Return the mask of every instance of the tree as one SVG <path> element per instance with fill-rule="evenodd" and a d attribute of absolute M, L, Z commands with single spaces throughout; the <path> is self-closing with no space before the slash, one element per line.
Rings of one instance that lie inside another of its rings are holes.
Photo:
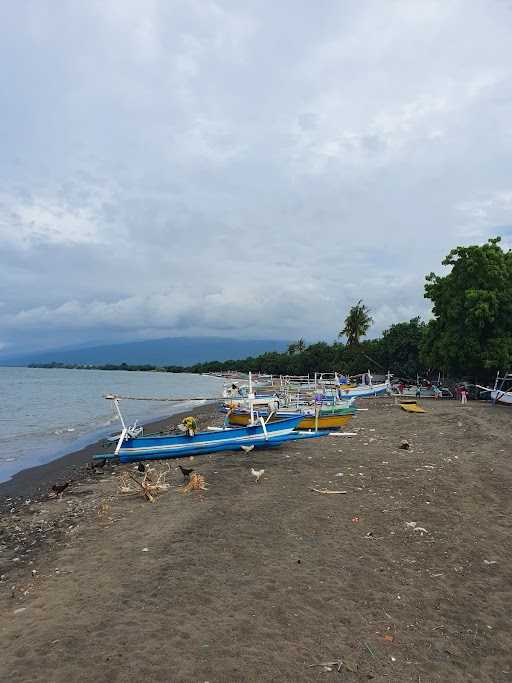
<path fill-rule="evenodd" d="M 423 374 L 423 368 L 419 357 L 421 344 L 425 335 L 426 325 L 418 316 L 407 322 L 396 323 L 383 332 L 379 344 L 379 355 L 384 366 L 394 374 L 408 378 L 413 378 L 418 374 Z"/>
<path fill-rule="evenodd" d="M 306 344 L 303 338 L 302 337 L 297 340 L 297 341 L 293 343 L 288 346 L 287 352 L 289 355 L 293 355 L 297 353 L 302 353 L 306 348 Z"/>
<path fill-rule="evenodd" d="M 491 374 L 491 370 L 508 369 L 512 364 L 512 252 L 503 250 L 499 244 L 501 238 L 495 237 L 484 244 L 454 248 L 441 263 L 452 268 L 445 277 L 431 273 L 426 277 L 425 296 L 433 302 L 433 319 L 428 323 L 421 347 L 422 358 L 429 365 L 444 369 L 453 373 L 470 375 L 476 377 Z"/>
<path fill-rule="evenodd" d="M 299 353 L 301 353 L 306 349 L 306 345 L 304 340 L 302 337 L 298 339 L 296 343 L 296 351 Z"/>
<path fill-rule="evenodd" d="M 355 305 L 351 307 L 347 316 L 344 322 L 344 327 L 341 331 L 338 336 L 347 336 L 347 347 L 359 345 L 360 337 L 364 336 L 373 322 L 369 310 L 364 303 L 360 299 Z"/>

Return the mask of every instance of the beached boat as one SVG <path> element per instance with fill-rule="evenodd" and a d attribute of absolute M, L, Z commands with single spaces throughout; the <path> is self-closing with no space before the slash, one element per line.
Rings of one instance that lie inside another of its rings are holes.
<path fill-rule="evenodd" d="M 386 382 L 378 384 L 361 384 L 354 388 L 346 388 L 338 387 L 338 397 L 341 399 L 374 397 L 389 394 L 391 390 L 390 382 L 387 380 Z"/>
<path fill-rule="evenodd" d="M 352 418 L 356 411 L 354 407 L 340 407 L 334 406 L 332 407 L 315 409 L 314 407 L 301 409 L 288 408 L 280 409 L 272 414 L 265 410 L 257 412 L 259 416 L 270 422 L 291 417 L 301 417 L 296 429 L 330 430 L 338 429 L 346 425 Z M 251 419 L 250 411 L 242 409 L 235 409 L 228 412 L 227 417 L 229 424 L 234 425 L 248 425 Z"/>
<path fill-rule="evenodd" d="M 424 386 L 420 384 L 406 386 L 398 384 L 395 384 L 392 388 L 393 393 L 398 396 L 409 397 L 432 398 L 453 398 L 453 394 L 447 387 L 443 387 L 436 385 Z"/>
<path fill-rule="evenodd" d="M 120 441 L 116 453 L 121 463 L 135 462 L 140 460 L 177 458 L 222 451 L 237 450 L 243 447 L 268 447 L 291 441 L 309 438 L 320 435 L 314 432 L 293 432 L 301 419 L 300 415 L 266 424 L 261 417 L 255 424 L 244 427 L 214 431 L 200 432 L 192 436 L 185 435 L 167 436 L 149 436 L 130 438 Z"/>
<path fill-rule="evenodd" d="M 512 386 L 512 373 L 506 373 L 501 377 L 498 372 L 495 380 L 494 387 L 492 388 L 475 385 L 484 392 L 488 392 L 489 397 L 492 401 L 508 405 L 512 405 L 512 391 L 510 390 Z"/>

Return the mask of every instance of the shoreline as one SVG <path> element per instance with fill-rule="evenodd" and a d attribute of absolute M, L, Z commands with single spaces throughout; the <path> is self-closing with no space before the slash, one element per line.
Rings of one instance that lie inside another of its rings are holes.
<path fill-rule="evenodd" d="M 26 468 L 15 473 L 9 480 L 0 483 L 0 511 L 10 510 L 29 499 L 33 502 L 45 497 L 53 484 L 71 480 L 78 482 L 90 475 L 90 471 L 86 466 L 92 461 L 93 456 L 103 452 L 107 455 L 114 450 L 115 444 L 110 443 L 108 448 L 104 447 L 106 438 L 102 437 L 78 449 L 60 456 L 46 463 Z M 177 412 L 143 424 L 145 433 L 159 432 L 176 424 L 188 415 L 194 415 L 199 422 L 212 421 L 218 412 L 219 401 L 214 401 L 183 411 Z"/>

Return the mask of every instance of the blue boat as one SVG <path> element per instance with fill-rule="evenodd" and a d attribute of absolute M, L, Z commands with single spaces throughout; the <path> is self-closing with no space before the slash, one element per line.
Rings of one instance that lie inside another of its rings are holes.
<path fill-rule="evenodd" d="M 323 433 L 307 432 L 293 432 L 303 418 L 302 414 L 266 424 L 262 419 L 252 426 L 214 431 L 200 432 L 192 436 L 185 435 L 167 436 L 154 436 L 130 437 L 121 442 L 117 454 L 121 463 L 128 463 L 142 460 L 176 458 L 222 451 L 236 450 L 244 446 L 264 447 L 275 446 L 288 441 L 320 437 Z"/>

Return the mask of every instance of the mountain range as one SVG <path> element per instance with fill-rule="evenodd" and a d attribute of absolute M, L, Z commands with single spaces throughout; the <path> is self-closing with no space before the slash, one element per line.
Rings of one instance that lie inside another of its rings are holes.
<path fill-rule="evenodd" d="M 25 366 L 31 364 L 55 363 L 93 365 L 116 364 L 125 363 L 129 365 L 149 364 L 159 366 L 173 365 L 188 366 L 196 363 L 217 360 L 239 359 L 272 351 L 282 352 L 286 350 L 290 342 L 282 340 L 270 340 L 262 339 L 254 340 L 214 337 L 175 337 L 95 346 L 86 348 L 70 348 L 26 354 L 17 356 L 0 354 L 0 365 L 17 366 Z"/>

